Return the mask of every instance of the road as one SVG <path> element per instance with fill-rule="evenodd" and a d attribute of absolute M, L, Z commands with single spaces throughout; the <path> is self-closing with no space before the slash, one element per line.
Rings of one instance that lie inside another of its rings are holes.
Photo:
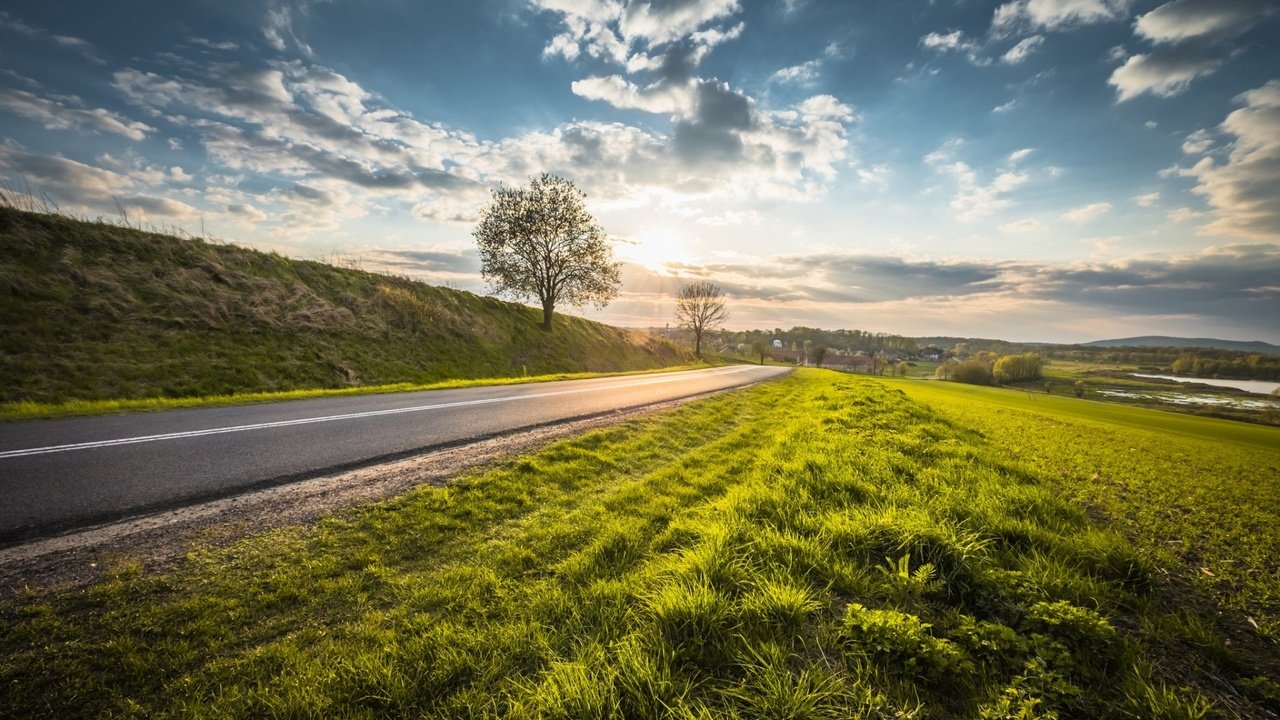
<path fill-rule="evenodd" d="M 0 543 L 9 543 L 85 525 L 406 456 L 428 448 L 459 444 L 524 428 L 652 404 L 749 384 L 787 372 L 784 368 L 739 365 L 703 370 L 543 383 L 330 398 L 256 405 L 0 424 Z"/>

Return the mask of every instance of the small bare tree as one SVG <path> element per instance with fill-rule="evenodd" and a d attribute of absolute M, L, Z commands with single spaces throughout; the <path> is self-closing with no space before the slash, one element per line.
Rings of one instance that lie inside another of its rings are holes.
<path fill-rule="evenodd" d="M 727 319 L 728 313 L 725 304 L 725 293 L 719 285 L 706 281 L 697 281 L 680 287 L 677 296 L 676 316 L 680 325 L 689 329 L 695 334 L 695 354 L 701 357 L 701 345 L 704 334 L 717 328 Z"/>
<path fill-rule="evenodd" d="M 551 331 L 554 308 L 561 303 L 577 307 L 587 304 L 603 307 L 617 295 L 620 282 L 620 264 L 615 262 L 604 232 L 585 208 L 585 195 L 571 181 L 547 174 L 532 180 L 528 188 L 499 188 L 493 191 L 493 202 L 483 210 L 481 222 L 473 232 L 482 262 L 482 275 L 497 292 L 522 300 L 537 297 L 543 309 L 543 330 Z"/>

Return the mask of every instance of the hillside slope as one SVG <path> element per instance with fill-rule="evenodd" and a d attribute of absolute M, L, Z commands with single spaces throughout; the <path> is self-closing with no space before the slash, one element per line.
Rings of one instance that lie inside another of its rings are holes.
<path fill-rule="evenodd" d="M 190 396 L 581 371 L 642 370 L 688 362 L 688 354 L 660 340 L 575 317 L 559 315 L 552 335 L 539 330 L 540 312 L 518 304 L 407 280 L 235 247 L 0 207 L 0 402 Z"/>
<path fill-rule="evenodd" d="M 1280 354 L 1280 347 L 1261 341 L 1240 341 L 1209 338 L 1187 338 L 1167 336 L 1143 336 L 1137 337 L 1094 341 L 1082 344 L 1087 347 L 1163 347 L 1186 348 L 1207 348 L 1241 352 L 1269 354 Z"/>

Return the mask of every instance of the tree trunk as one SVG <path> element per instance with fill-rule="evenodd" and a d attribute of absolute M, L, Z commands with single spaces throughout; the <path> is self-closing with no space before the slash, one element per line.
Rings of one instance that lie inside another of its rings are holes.
<path fill-rule="evenodd" d="M 553 302 L 548 300 L 543 302 L 543 322 L 541 328 L 547 332 L 552 332 L 552 321 L 554 306 Z"/>
<path fill-rule="evenodd" d="M 701 348 L 701 332 L 695 332 L 695 356 L 701 358 L 700 346 Z"/>

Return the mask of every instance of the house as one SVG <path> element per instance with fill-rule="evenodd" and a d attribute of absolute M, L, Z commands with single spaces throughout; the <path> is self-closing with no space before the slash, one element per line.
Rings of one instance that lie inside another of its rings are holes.
<path fill-rule="evenodd" d="M 772 347 L 775 349 L 783 349 L 783 343 L 781 339 L 777 339 L 775 338 L 772 342 Z"/>
<path fill-rule="evenodd" d="M 920 356 L 924 361 L 937 362 L 944 359 L 945 353 L 943 350 L 933 346 L 927 346 L 920 351 Z"/>

